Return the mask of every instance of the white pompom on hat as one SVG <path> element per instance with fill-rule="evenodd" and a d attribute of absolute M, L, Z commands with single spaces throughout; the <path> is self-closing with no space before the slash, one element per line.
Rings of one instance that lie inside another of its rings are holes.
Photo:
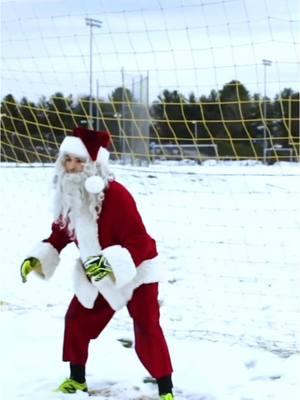
<path fill-rule="evenodd" d="M 97 176 L 92 176 L 88 178 L 87 178 L 84 185 L 86 190 L 90 193 L 94 193 L 95 194 L 99 193 L 104 190 L 105 185 L 104 181 L 101 177 Z"/>
<path fill-rule="evenodd" d="M 96 131 L 85 128 L 78 127 L 73 129 L 73 136 L 66 136 L 63 140 L 60 146 L 59 151 L 60 154 L 67 154 L 90 160 L 95 163 L 99 163 L 103 165 L 107 165 L 109 160 L 109 154 L 107 147 L 111 141 L 111 137 L 109 133 L 105 131 Z M 86 190 L 91 193 L 99 193 L 105 188 L 104 180 L 99 176 L 92 176 L 86 179 L 85 186 Z"/>

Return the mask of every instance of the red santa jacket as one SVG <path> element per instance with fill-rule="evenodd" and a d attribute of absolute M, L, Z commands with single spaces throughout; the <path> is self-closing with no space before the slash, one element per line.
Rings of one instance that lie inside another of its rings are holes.
<path fill-rule="evenodd" d="M 48 279 L 52 276 L 59 262 L 59 254 L 64 247 L 71 242 L 75 242 L 80 250 L 81 259 L 76 262 L 74 278 L 75 293 L 83 305 L 88 308 L 92 308 L 95 300 L 99 293 L 103 295 L 110 304 L 113 309 L 119 309 L 129 301 L 135 288 L 145 283 L 159 282 L 162 278 L 162 272 L 157 260 L 157 250 L 155 241 L 147 232 L 134 200 L 132 196 L 125 187 L 116 181 L 112 181 L 106 189 L 101 211 L 97 221 L 92 222 L 88 217 L 80 216 L 74 236 L 67 229 L 57 222 L 52 223 L 52 234 L 35 247 L 29 256 L 38 258 L 41 262 L 44 277 Z M 98 282 L 90 282 L 85 275 L 82 264 L 88 256 L 97 256 L 100 252 L 107 258 L 113 270 L 115 278 L 114 283 L 109 276 Z"/>

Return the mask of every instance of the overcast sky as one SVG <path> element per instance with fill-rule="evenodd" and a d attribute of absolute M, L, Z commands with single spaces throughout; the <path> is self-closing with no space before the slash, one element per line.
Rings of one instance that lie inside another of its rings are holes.
<path fill-rule="evenodd" d="M 240 80 L 252 94 L 257 92 L 263 94 L 265 89 L 270 98 L 287 86 L 299 91 L 300 66 L 299 25 L 300 19 L 300 4 L 298 0 L 114 0 L 1 0 L 1 97 L 11 92 L 17 98 L 24 96 L 34 101 L 44 94 L 48 96 L 58 91 L 76 96 L 89 94 L 90 63 L 89 28 L 85 24 L 85 16 L 102 20 L 102 28 L 93 28 L 93 95 L 97 94 L 97 80 L 100 97 L 105 97 L 116 87 L 122 84 L 121 68 L 125 70 L 125 84 L 129 88 L 143 76 L 149 75 L 150 100 L 154 100 L 164 89 L 177 90 L 186 95 L 193 92 L 198 96 L 209 93 L 211 89 L 221 89 L 224 84 L 234 79 Z M 272 66 L 263 67 L 262 59 L 272 60 Z M 266 88 L 264 84 L 264 72 L 266 72 Z"/>

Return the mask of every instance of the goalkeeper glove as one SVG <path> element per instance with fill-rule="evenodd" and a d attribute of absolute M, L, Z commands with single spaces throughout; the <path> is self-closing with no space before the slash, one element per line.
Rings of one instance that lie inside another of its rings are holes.
<path fill-rule="evenodd" d="M 22 264 L 20 270 L 21 277 L 24 284 L 27 280 L 27 276 L 28 276 L 30 272 L 34 271 L 34 270 L 40 273 L 41 273 L 41 265 L 40 261 L 36 258 L 32 257 L 25 259 Z"/>
<path fill-rule="evenodd" d="M 113 271 L 107 259 L 102 255 L 98 255 L 100 256 L 94 256 L 88 257 L 88 258 L 83 264 L 87 277 L 91 280 L 93 277 L 93 280 L 97 282 L 104 278 L 105 276 L 110 275 L 113 279 Z"/>

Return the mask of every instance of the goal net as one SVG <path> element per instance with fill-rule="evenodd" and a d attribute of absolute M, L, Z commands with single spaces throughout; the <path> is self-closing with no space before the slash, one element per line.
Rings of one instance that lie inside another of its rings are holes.
<path fill-rule="evenodd" d="M 73 2 L 5 0 L 1 4 L 1 185 L 7 187 L 3 196 L 8 230 L 14 226 L 8 200 L 18 195 L 17 188 L 29 191 L 48 178 L 61 141 L 76 126 L 86 126 L 109 131 L 112 137 L 111 158 L 117 176 L 136 193 L 151 231 L 158 241 L 163 260 L 174 276 L 169 282 L 170 302 L 180 295 L 186 306 L 186 318 L 179 314 L 183 310 L 169 307 L 168 329 L 176 334 L 216 340 L 247 343 L 289 354 L 298 351 L 300 284 L 298 250 L 300 219 L 299 169 L 300 149 L 299 122 L 299 47 L 296 39 L 299 27 L 299 7 L 296 0 L 278 0 L 275 8 L 272 0 L 214 0 L 142 1 L 123 6 L 121 1 Z M 26 189 L 21 181 L 26 170 Z"/>

